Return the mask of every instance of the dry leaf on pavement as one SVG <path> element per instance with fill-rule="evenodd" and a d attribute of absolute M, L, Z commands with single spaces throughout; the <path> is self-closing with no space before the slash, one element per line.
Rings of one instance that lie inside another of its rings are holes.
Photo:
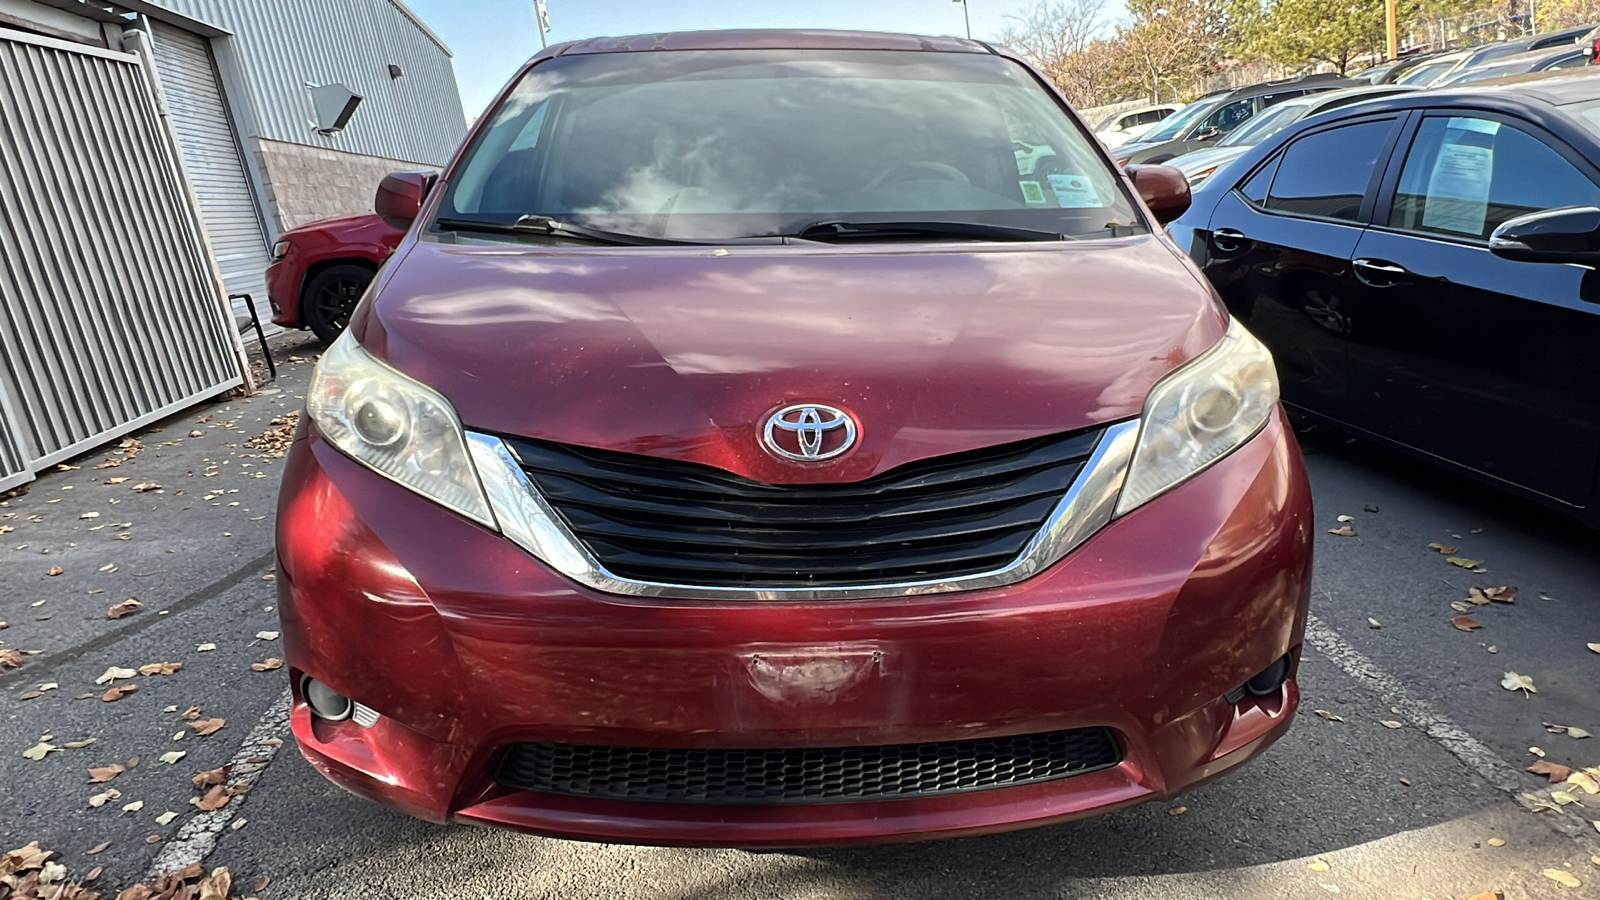
<path fill-rule="evenodd" d="M 1458 615 L 1450 619 L 1450 623 L 1457 629 L 1465 632 L 1469 632 L 1482 627 L 1481 623 L 1472 616 L 1464 615 Z"/>
<path fill-rule="evenodd" d="M 195 788 L 204 788 L 212 786 L 225 784 L 232 768 L 231 763 L 215 769 L 200 772 L 191 777 Z"/>
<path fill-rule="evenodd" d="M 136 692 L 138 688 L 137 684 L 129 683 L 110 687 L 101 697 L 102 701 L 107 702 L 115 702 L 134 692 Z"/>
<path fill-rule="evenodd" d="M 101 783 L 110 781 L 127 769 L 121 764 L 114 763 L 109 765 L 100 767 L 92 767 L 88 769 L 89 777 L 89 783 Z"/>
<path fill-rule="evenodd" d="M 60 748 L 46 741 L 42 741 L 37 744 L 24 751 L 22 754 L 25 758 L 35 761 L 43 760 L 47 754 L 51 752 L 62 752 Z"/>
<path fill-rule="evenodd" d="M 1501 838 L 1495 837 L 1487 840 L 1486 842 L 1488 846 L 1497 848 L 1505 845 L 1505 840 Z"/>
<path fill-rule="evenodd" d="M 1504 900 L 1504 894 L 1499 891 L 1486 891 L 1472 896 L 1467 900 Z M 122 900 L 122 898 L 117 899 Z"/>
<path fill-rule="evenodd" d="M 166 825 L 171 823 L 179 814 L 173 811 L 167 811 L 155 817 L 155 821 L 160 825 Z"/>
<path fill-rule="evenodd" d="M 157 675 L 168 676 L 173 674 L 182 669 L 183 665 L 181 662 L 160 662 L 139 666 L 138 673 L 145 676 Z"/>
<path fill-rule="evenodd" d="M 111 606 L 107 611 L 107 617 L 111 619 L 119 619 L 128 615 L 142 607 L 142 603 L 138 599 L 130 597 Z"/>
<path fill-rule="evenodd" d="M 1356 532 L 1351 525 L 1346 524 L 1336 528 L 1328 529 L 1328 533 L 1337 536 L 1356 536 Z"/>
<path fill-rule="evenodd" d="M 1460 556 L 1447 556 L 1446 561 L 1456 566 L 1471 570 L 1482 568 L 1482 561 Z"/>
<path fill-rule="evenodd" d="M 1589 642 L 1586 646 L 1593 652 L 1600 654 L 1600 642 Z M 0 625 L 4 625 L 1 622 Z"/>
<path fill-rule="evenodd" d="M 11 668 L 20 668 L 24 661 L 23 656 L 20 651 L 13 649 L 0 649 L 0 670 Z"/>
<path fill-rule="evenodd" d="M 279 636 L 279 632 L 275 631 L 264 631 L 256 632 L 255 638 L 265 641 L 269 641 L 276 640 Z"/>
<path fill-rule="evenodd" d="M 58 576 L 64 573 L 63 568 L 58 565 L 53 565 L 47 570 L 46 575 L 50 577 Z"/>
<path fill-rule="evenodd" d="M 210 735 L 221 729 L 226 724 L 224 718 L 213 718 L 194 720 L 189 723 L 190 727 L 199 735 L 206 736 Z"/>
<path fill-rule="evenodd" d="M 1392 720 L 1380 720 L 1380 724 L 1389 729 L 1399 729 L 1404 727 L 1403 722 Z"/>
<path fill-rule="evenodd" d="M 140 800 L 141 801 L 134 801 L 121 807 L 123 812 L 136 812 L 141 810 L 144 806 L 144 801 Z"/>
<path fill-rule="evenodd" d="M 1537 693 L 1537 689 L 1534 685 L 1531 676 L 1521 675 L 1512 671 L 1506 671 L 1500 685 L 1505 689 L 1511 691 L 1521 690 L 1528 694 Z"/>
<path fill-rule="evenodd" d="M 225 785 L 212 786 L 203 797 L 191 798 L 190 802 L 203 811 L 214 811 L 227 805 L 233 795 Z"/>
<path fill-rule="evenodd" d="M 1571 773 L 1565 781 L 1591 795 L 1600 794 L 1600 781 L 1586 772 L 1580 771 Z"/>
<path fill-rule="evenodd" d="M 174 764 L 186 756 L 186 751 L 171 751 L 162 754 L 157 758 L 162 762 L 168 764 Z"/>
<path fill-rule="evenodd" d="M 1572 770 L 1568 767 L 1548 760 L 1540 759 L 1528 767 L 1526 771 L 1534 774 L 1546 776 L 1549 782 L 1554 783 L 1564 782 Z"/>
<path fill-rule="evenodd" d="M 281 667 L 283 663 L 283 659 L 276 657 L 270 657 L 262 661 L 251 664 L 251 669 L 257 672 L 263 672 L 275 670 Z"/>
<path fill-rule="evenodd" d="M 1486 605 L 1492 602 L 1481 588 L 1474 586 L 1469 589 L 1469 595 L 1466 602 L 1476 606 Z"/>
<path fill-rule="evenodd" d="M 1483 588 L 1483 592 L 1492 602 L 1509 603 L 1513 603 L 1518 593 L 1518 588 L 1514 586 L 1498 586 Z"/>
<path fill-rule="evenodd" d="M 111 846 L 111 842 L 107 841 L 99 844 L 87 851 L 86 850 L 86 855 L 97 855 L 107 849 Z"/>
<path fill-rule="evenodd" d="M 196 646 L 196 650 L 200 652 L 207 652 L 216 650 L 216 644 L 212 642 L 204 642 L 206 643 L 201 643 Z"/>
<path fill-rule="evenodd" d="M 120 791 L 114 788 L 111 788 L 102 793 L 91 796 L 88 801 L 89 805 L 94 808 L 99 808 L 109 801 L 119 799 L 121 795 Z"/>
<path fill-rule="evenodd" d="M 1306 866 L 1312 871 L 1323 872 L 1329 871 L 1330 866 L 1324 859 L 1317 858 Z"/>
<path fill-rule="evenodd" d="M 1456 554 L 1458 548 L 1454 545 L 1437 542 L 1431 542 L 1428 546 L 1429 548 L 1447 556 Z"/>
<path fill-rule="evenodd" d="M 131 679 L 135 677 L 137 673 L 135 669 L 122 667 L 112 666 L 107 669 L 103 674 L 94 680 L 97 685 L 109 684 L 119 679 Z"/>
<path fill-rule="evenodd" d="M 154 482 L 145 482 L 133 486 L 131 490 L 142 493 L 161 490 L 163 486 Z"/>
<path fill-rule="evenodd" d="M 1542 874 L 1546 877 L 1568 888 L 1579 888 L 1582 884 L 1580 879 L 1570 873 L 1563 870 L 1550 868 L 1552 869 L 1545 869 Z"/>
<path fill-rule="evenodd" d="M 1344 722 L 1343 717 L 1323 709 L 1317 709 L 1313 712 L 1323 719 L 1335 722 Z"/>

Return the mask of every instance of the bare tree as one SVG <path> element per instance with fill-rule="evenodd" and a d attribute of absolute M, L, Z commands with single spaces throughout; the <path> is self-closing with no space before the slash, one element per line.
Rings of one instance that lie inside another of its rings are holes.
<path fill-rule="evenodd" d="M 1057 85 L 1074 105 L 1093 105 L 1111 82 L 1109 68 L 1105 63 L 1108 54 L 1102 38 L 1106 30 L 1102 15 L 1105 0 L 1042 0 L 1022 16 L 1008 16 L 1008 27 L 1001 39 L 1031 61 Z"/>

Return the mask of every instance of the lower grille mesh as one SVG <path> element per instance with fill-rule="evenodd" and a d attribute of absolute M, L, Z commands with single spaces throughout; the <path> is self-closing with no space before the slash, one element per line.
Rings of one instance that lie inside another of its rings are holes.
<path fill-rule="evenodd" d="M 511 788 L 586 797 L 708 803 L 777 803 L 857 800 L 931 795 L 1033 783 L 1113 766 L 1120 761 L 1121 751 L 1109 728 L 1088 728 L 1024 735 L 930 743 L 828 748 L 731 749 L 615 747 L 523 742 L 508 747 L 494 775 L 499 784 Z"/>

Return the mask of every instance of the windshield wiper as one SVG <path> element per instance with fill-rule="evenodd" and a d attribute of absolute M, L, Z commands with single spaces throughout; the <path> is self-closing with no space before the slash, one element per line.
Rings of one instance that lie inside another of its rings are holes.
<path fill-rule="evenodd" d="M 804 226 L 795 233 L 793 237 L 815 241 L 844 241 L 858 239 L 875 240 L 905 238 L 912 239 L 931 236 L 942 236 L 992 241 L 1056 241 L 1073 239 L 1061 233 L 1008 226 L 981 223 L 938 221 L 904 221 L 854 222 L 843 220 L 824 220 Z"/>
<path fill-rule="evenodd" d="M 522 215 L 511 223 L 484 219 L 457 217 L 441 217 L 436 220 L 438 226 L 450 230 L 508 234 L 528 234 L 552 236 L 615 245 L 683 245 L 697 242 L 675 240 L 594 229 L 544 216 Z"/>

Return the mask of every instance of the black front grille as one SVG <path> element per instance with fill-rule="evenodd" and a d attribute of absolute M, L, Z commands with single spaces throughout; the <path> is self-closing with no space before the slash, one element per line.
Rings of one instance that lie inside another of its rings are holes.
<path fill-rule="evenodd" d="M 1122 759 L 1119 745 L 1108 728 L 1087 728 L 1034 734 L 931 743 L 825 748 L 737 749 L 643 748 L 520 742 L 507 748 L 495 772 L 496 782 L 510 788 L 577 796 L 635 800 L 719 803 L 765 803 L 842 801 L 919 796 L 1019 785 L 1075 775 L 1116 765 Z"/>
<path fill-rule="evenodd" d="M 858 483 L 768 485 L 700 464 L 560 444 L 513 439 L 508 442 L 533 482 L 592 553 L 614 575 L 643 581 L 730 587 L 816 587 L 886 583 L 952 577 L 998 570 L 1018 557 L 1072 483 L 1101 434 L 1098 428 L 912 462 Z"/>

